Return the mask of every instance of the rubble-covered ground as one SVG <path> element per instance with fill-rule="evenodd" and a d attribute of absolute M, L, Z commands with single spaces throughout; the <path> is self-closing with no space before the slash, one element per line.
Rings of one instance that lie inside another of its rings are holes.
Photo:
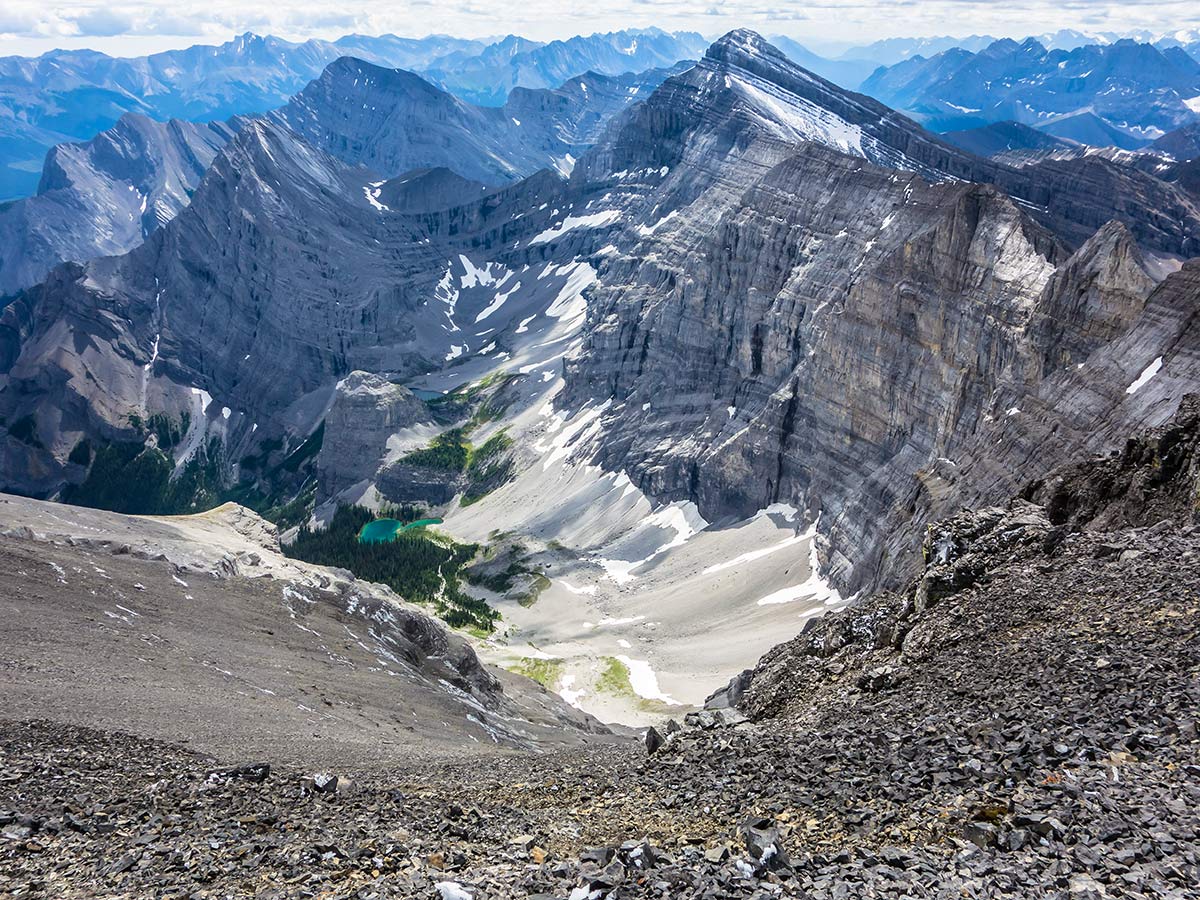
<path fill-rule="evenodd" d="M 268 760 L 212 760 L 166 744 L 41 722 L 8 722 L 0 732 L 0 885 L 17 897 L 183 896 L 508 898 L 846 897 L 1193 898 L 1200 889 L 1200 532 L 1195 523 L 1199 419 L 1190 403 L 1176 424 L 1130 445 L 1119 457 L 1062 470 L 1005 507 L 963 513 L 929 530 L 924 576 L 902 594 L 876 596 L 814 623 L 799 637 L 777 648 L 726 693 L 740 708 L 695 713 L 679 732 L 665 727 L 657 752 L 616 746 L 502 754 L 483 760 L 429 760 L 328 772 L 288 766 L 215 771 Z"/>

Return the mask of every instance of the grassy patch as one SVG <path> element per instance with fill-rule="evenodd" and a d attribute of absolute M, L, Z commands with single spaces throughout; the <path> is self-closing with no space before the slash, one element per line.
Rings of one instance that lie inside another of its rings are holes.
<path fill-rule="evenodd" d="M 517 674 L 530 678 L 551 691 L 558 682 L 565 664 L 565 660 L 558 658 L 545 659 L 529 658 L 523 658 L 508 666 L 508 670 Z"/>
<path fill-rule="evenodd" d="M 508 451 L 514 443 L 503 428 L 478 448 L 471 451 L 466 471 L 467 483 L 462 494 L 461 505 L 467 506 L 475 502 L 508 480 L 514 467 L 512 458 Z"/>
<path fill-rule="evenodd" d="M 542 592 L 549 588 L 551 584 L 550 579 L 542 573 L 538 572 L 533 574 L 532 582 L 529 587 L 518 599 L 519 605 L 525 608 L 529 608 L 536 604 Z"/>
<path fill-rule="evenodd" d="M 639 699 L 633 689 L 630 678 L 630 668 L 620 660 L 614 657 L 603 657 L 604 667 L 595 685 L 598 691 L 618 696 Z"/>
<path fill-rule="evenodd" d="M 464 577 L 471 583 L 515 600 L 523 607 L 529 607 L 536 603 L 541 593 L 551 585 L 550 579 L 531 563 L 528 549 L 518 541 L 513 541 L 506 535 L 500 532 L 493 532 L 497 542 L 487 546 L 477 561 L 464 572 Z"/>
<path fill-rule="evenodd" d="M 428 446 L 412 451 L 399 458 L 398 463 L 446 473 L 451 476 L 460 476 L 458 480 L 462 487 L 461 505 L 468 506 L 494 490 L 510 478 L 513 468 L 513 462 L 509 451 L 514 442 L 503 429 L 476 448 L 467 438 L 477 425 L 474 419 L 466 425 L 447 430 L 433 439 Z"/>

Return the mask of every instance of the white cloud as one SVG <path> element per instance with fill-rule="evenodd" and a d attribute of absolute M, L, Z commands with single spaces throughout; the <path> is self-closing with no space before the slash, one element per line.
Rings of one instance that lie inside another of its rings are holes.
<path fill-rule="evenodd" d="M 545 40 L 581 33 L 645 26 L 695 30 L 711 37 L 742 25 L 766 32 L 787 33 L 804 43 L 866 43 L 883 37 L 983 33 L 1014 37 L 1068 27 L 1121 32 L 1143 28 L 1162 33 L 1194 19 L 1194 0 L 1062 0 L 1012 0 L 1003 4 L 980 0 L 819 0 L 801 5 L 772 0 L 618 0 L 581 6 L 569 0 L 525 0 L 504 4 L 471 0 L 360 0 L 333 8 L 305 0 L 277 0 L 264 8 L 233 0 L 145 0 L 114 4 L 90 0 L 63 5 L 26 0 L 6 0 L 0 13 L 0 52 L 40 52 L 51 45 L 78 46 L 86 44 L 109 50 L 155 37 L 162 47 L 186 45 L 189 38 L 217 42 L 248 30 L 294 38 L 333 38 L 349 31 L 419 36 L 431 30 L 469 37 L 486 37 L 508 32 Z"/>

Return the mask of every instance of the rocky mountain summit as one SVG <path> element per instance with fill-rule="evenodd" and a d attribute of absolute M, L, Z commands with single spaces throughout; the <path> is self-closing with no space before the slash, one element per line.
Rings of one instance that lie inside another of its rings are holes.
<path fill-rule="evenodd" d="M 554 89 L 517 89 L 503 106 L 475 106 L 439 88 L 419 75 L 401 70 L 383 68 L 347 56 L 335 62 L 272 116 L 305 140 L 345 162 L 391 178 L 413 169 L 447 167 L 463 177 L 494 185 L 518 180 L 546 168 L 558 168 L 568 174 L 574 161 L 593 142 L 608 119 L 636 100 L 641 91 L 651 92 L 669 73 L 654 69 L 634 75 L 611 77 L 589 72 Z"/>

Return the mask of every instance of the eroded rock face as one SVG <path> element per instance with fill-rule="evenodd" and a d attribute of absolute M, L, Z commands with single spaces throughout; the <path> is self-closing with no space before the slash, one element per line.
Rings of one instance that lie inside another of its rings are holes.
<path fill-rule="evenodd" d="M 981 470 L 971 487 L 979 498 L 1004 496 L 1016 487 L 1003 471 L 1027 473 L 1044 464 L 1028 444 L 1010 450 L 997 432 L 1022 395 L 1044 389 L 1043 379 L 1078 364 L 1141 321 L 1143 341 L 1169 347 L 1173 327 L 1143 310 L 1156 281 L 1126 228 L 1114 222 L 1073 255 L 996 191 L 895 175 L 811 147 L 770 171 L 722 218 L 714 234 L 686 247 L 660 240 L 661 252 L 612 261 L 593 300 L 594 328 L 567 377 L 572 400 L 613 395 L 626 406 L 604 438 L 600 458 L 658 496 L 695 499 L 708 518 L 745 514 L 774 502 L 802 500 L 832 538 L 830 563 L 855 588 L 882 576 L 915 540 L 924 519 L 909 516 L 915 503 L 924 515 L 962 500 L 963 480 L 941 476 L 968 459 L 1004 459 Z M 1076 453 L 1095 445 L 1093 436 L 1076 431 L 1061 452 Z M 1073 414 L 1064 407 L 1044 410 L 1050 424 Z M 1113 377 L 1123 392 L 1137 374 Z M 1153 423 L 1132 411 L 1132 423 Z"/>
<path fill-rule="evenodd" d="M 830 539 L 828 563 L 850 589 L 905 576 L 907 555 L 927 521 L 963 502 L 997 500 L 1062 457 L 1039 454 L 1037 439 L 1067 457 L 1104 446 L 1117 433 L 1159 423 L 1172 413 L 1181 382 L 1160 381 L 1162 403 L 1125 390 L 1159 351 L 1177 354 L 1170 373 L 1188 385 L 1194 337 L 1178 342 L 1183 320 L 1194 304 L 1183 272 L 1162 285 L 1177 300 L 1153 304 L 1148 298 L 1170 266 L 1143 255 L 1136 240 L 1160 247 L 1195 240 L 1191 224 L 1175 233 L 1156 212 L 1128 216 L 1147 197 L 1135 186 L 1155 179 L 1105 161 L 1077 163 L 1108 182 L 1092 191 L 1086 178 L 1067 184 L 1068 164 L 1048 165 L 1036 177 L 996 166 L 994 181 L 1042 198 L 1040 211 L 992 189 L 927 179 L 969 163 L 896 119 L 857 124 L 864 105 L 830 104 L 863 131 L 903 153 L 925 176 L 896 173 L 811 144 L 782 151 L 778 132 L 745 109 L 740 79 L 758 91 L 775 60 L 740 38 L 721 42 L 686 78 L 695 96 L 713 93 L 712 105 L 682 118 L 660 118 L 655 100 L 681 83 L 670 82 L 583 164 L 635 167 L 634 158 L 677 166 L 659 191 L 674 202 L 675 215 L 639 244 L 607 260 L 593 295 L 585 350 L 568 366 L 566 402 L 578 406 L 612 397 L 614 410 L 602 431 L 599 458 L 656 496 L 697 501 L 707 518 L 746 514 L 780 500 L 806 507 Z M 717 154 L 692 149 L 723 141 L 738 147 L 736 167 Z M 1038 397 L 1034 441 L 1013 433 L 1029 426 L 1024 397 Z M 1088 227 L 1102 208 L 1125 210 L 1122 221 Z M 1119 430 L 1082 428 L 1084 416 L 1112 419 Z M 1130 348 L 1123 365 L 1104 351 L 1116 341 Z M 791 86 L 801 79 L 788 71 L 770 83 Z M 815 80 L 800 95 L 829 89 Z M 896 159 L 879 150 L 876 163 Z M 864 136 L 860 152 L 873 156 Z"/>
<path fill-rule="evenodd" d="M 401 429 L 433 421 L 426 406 L 405 387 L 392 383 L 382 376 L 355 370 L 338 382 L 330 408 L 325 418 L 325 432 L 317 463 L 321 498 L 329 497 L 358 482 L 373 477 L 380 465 L 388 437 Z"/>

